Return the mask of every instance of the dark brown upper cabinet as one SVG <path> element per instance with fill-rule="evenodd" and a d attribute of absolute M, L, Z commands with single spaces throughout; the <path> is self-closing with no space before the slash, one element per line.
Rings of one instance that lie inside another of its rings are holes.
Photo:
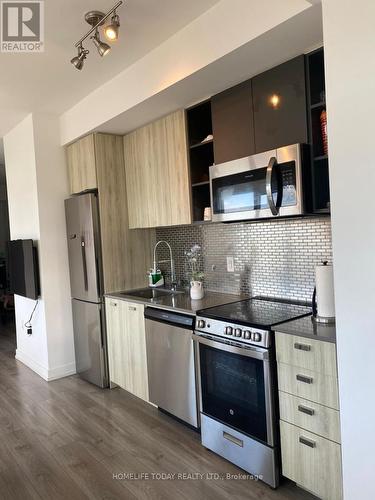
<path fill-rule="evenodd" d="M 254 118 L 255 140 L 255 152 L 261 152 L 296 143 L 308 143 L 307 115 L 306 108 L 305 63 L 304 56 L 301 55 L 283 64 L 269 70 L 253 78 L 252 83 Z"/>
<path fill-rule="evenodd" d="M 251 155 L 255 153 L 252 90 L 251 80 L 248 80 L 213 97 L 211 101 L 212 115 L 212 122 L 214 141 L 214 159 L 216 164 L 218 164 Z"/>

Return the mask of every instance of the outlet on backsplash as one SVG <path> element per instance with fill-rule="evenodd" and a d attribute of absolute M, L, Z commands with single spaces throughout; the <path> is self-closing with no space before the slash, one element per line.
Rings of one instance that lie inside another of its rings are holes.
<path fill-rule="evenodd" d="M 228 256 L 226 257 L 227 265 L 227 272 L 234 272 L 234 258 L 232 256 Z"/>

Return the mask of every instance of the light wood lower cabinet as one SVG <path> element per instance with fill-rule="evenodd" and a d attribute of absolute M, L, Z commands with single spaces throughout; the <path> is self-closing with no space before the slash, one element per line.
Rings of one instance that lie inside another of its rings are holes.
<path fill-rule="evenodd" d="M 334 343 L 300 337 L 288 334 L 278 333 L 276 337 L 277 353 L 277 361 L 282 363 L 304 368 L 321 373 L 336 376 L 337 371 L 336 364 L 336 347 Z"/>
<path fill-rule="evenodd" d="M 335 442 L 340 443 L 340 416 L 339 411 L 299 397 L 279 391 L 280 419 L 305 429 Z"/>
<path fill-rule="evenodd" d="M 278 370 L 279 390 L 301 397 L 338 410 L 339 409 L 338 390 L 337 378 L 336 377 L 282 363 L 278 363 Z"/>
<path fill-rule="evenodd" d="M 276 351 L 279 393 L 280 425 L 282 465 L 282 474 L 323 500 L 342 500 L 341 450 L 339 402 L 335 344 L 317 340 L 276 332 Z"/>
<path fill-rule="evenodd" d="M 107 298 L 106 301 L 106 315 L 109 367 L 110 381 L 145 401 L 149 400 L 147 367 L 146 346 L 144 315 L 144 305 L 125 301 Z"/>
<path fill-rule="evenodd" d="M 341 457 L 340 445 L 329 440 L 325 439 L 298 427 L 282 421 L 280 422 L 281 438 L 282 470 L 284 475 L 319 497 L 324 500 L 342 500 Z"/>

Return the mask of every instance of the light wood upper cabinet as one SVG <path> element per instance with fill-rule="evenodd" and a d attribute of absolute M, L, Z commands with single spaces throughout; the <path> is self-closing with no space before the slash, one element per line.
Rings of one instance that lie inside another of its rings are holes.
<path fill-rule="evenodd" d="M 92 134 L 81 139 L 66 147 L 67 160 L 70 186 L 70 194 L 76 194 L 97 188 L 96 165 L 94 135 Z"/>
<path fill-rule="evenodd" d="M 142 228 L 188 224 L 192 222 L 191 213 L 191 196 L 190 191 L 185 116 L 184 110 L 180 110 L 145 126 L 129 134 L 124 137 L 124 153 L 130 228 Z"/>
<path fill-rule="evenodd" d="M 145 327 L 144 318 L 144 305 L 125 301 L 107 298 L 106 303 L 107 333 L 110 380 L 124 389 L 145 401 L 149 401 L 146 347 Z"/>
<path fill-rule="evenodd" d="M 146 271 L 150 266 L 155 235 L 153 230 L 138 229 L 134 230 L 129 230 L 128 207 L 126 193 L 126 185 L 122 137 L 112 134 L 95 134 L 96 167 L 97 173 L 101 227 L 102 257 L 104 285 L 105 293 L 141 287 L 147 285 Z"/>
<path fill-rule="evenodd" d="M 98 193 L 100 220 L 103 278 L 104 292 L 106 293 L 141 287 L 147 285 L 146 271 L 150 266 L 152 259 L 152 249 L 155 239 L 155 231 L 151 229 L 144 229 L 130 230 L 129 225 L 123 142 L 122 136 L 100 133 L 96 133 L 86 137 L 67 147 L 68 169 L 72 195 L 88 190 L 97 189 Z"/>

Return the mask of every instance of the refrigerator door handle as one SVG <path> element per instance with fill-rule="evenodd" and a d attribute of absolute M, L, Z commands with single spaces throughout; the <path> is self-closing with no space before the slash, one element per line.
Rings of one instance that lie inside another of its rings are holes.
<path fill-rule="evenodd" d="M 83 265 L 84 288 L 87 292 L 88 290 L 88 283 L 87 264 L 86 260 L 85 241 L 83 236 L 81 239 L 82 263 Z"/>

